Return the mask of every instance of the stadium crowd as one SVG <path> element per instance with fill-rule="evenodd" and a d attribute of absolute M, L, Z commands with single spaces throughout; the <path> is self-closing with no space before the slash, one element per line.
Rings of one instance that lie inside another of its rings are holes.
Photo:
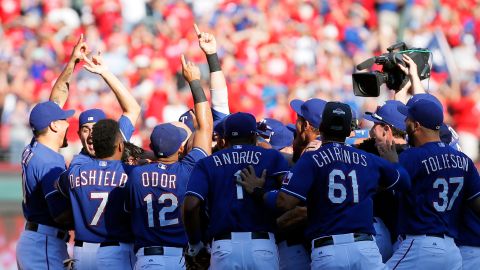
<path fill-rule="evenodd" d="M 480 5 L 472 0 L 449 1 L 415 0 L 312 1 L 298 0 L 177 1 L 155 0 L 124 1 L 120 0 L 71 0 L 37 1 L 5 0 L 0 2 L 0 74 L 1 146 L 4 159 L 17 164 L 24 145 L 31 137 L 26 116 L 36 102 L 47 100 L 53 84 L 63 68 L 79 34 L 83 33 L 93 52 L 101 51 L 107 65 L 125 83 L 142 107 L 142 112 L 133 141 L 144 146 L 153 127 L 158 123 L 175 120 L 193 104 L 187 85 L 180 74 L 181 68 L 179 57 L 182 53 L 200 65 L 203 78 L 207 78 L 208 67 L 190 27 L 194 21 L 202 28 L 216 36 L 219 46 L 218 52 L 227 80 L 231 112 L 246 111 L 253 113 L 257 118 L 272 117 L 286 123 L 295 121 L 295 114 L 288 105 L 290 100 L 316 97 L 328 100 L 342 100 L 360 112 L 372 110 L 391 94 L 384 90 L 381 98 L 353 98 L 351 75 L 355 65 L 367 58 L 382 53 L 397 40 L 402 39 L 411 47 L 431 47 L 438 31 L 446 42 L 433 53 L 434 68 L 430 81 L 424 81 L 426 87 L 448 107 L 447 122 L 457 129 L 463 149 L 473 149 L 467 154 L 475 160 L 478 155 L 479 123 L 480 110 L 478 106 L 480 75 L 478 65 L 478 50 L 480 30 Z M 70 98 L 66 106 L 79 112 L 86 108 L 103 107 L 108 116 L 116 117 L 122 114 L 114 96 L 102 80 L 86 71 L 79 64 L 70 84 Z M 75 128 L 70 128 L 68 138 L 71 146 L 66 154 L 67 160 L 81 148 Z"/>

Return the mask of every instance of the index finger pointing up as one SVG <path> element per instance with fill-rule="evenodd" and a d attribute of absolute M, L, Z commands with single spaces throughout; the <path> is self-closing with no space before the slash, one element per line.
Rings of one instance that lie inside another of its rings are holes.
<path fill-rule="evenodd" d="M 181 56 L 181 58 L 182 66 L 185 67 L 187 66 L 187 64 L 183 53 Z"/>
<path fill-rule="evenodd" d="M 200 37 L 201 35 L 201 33 L 197 25 L 195 24 L 194 23 L 194 28 L 197 36 Z"/>

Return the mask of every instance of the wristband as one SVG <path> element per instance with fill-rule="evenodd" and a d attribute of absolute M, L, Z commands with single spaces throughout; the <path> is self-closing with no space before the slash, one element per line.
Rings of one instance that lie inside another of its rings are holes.
<path fill-rule="evenodd" d="M 208 54 L 206 55 L 208 64 L 209 65 L 210 73 L 216 72 L 217 71 L 221 71 L 221 68 L 220 61 L 219 61 L 217 53 L 212 53 L 214 54 Z"/>
<path fill-rule="evenodd" d="M 263 197 L 265 193 L 265 192 L 264 188 L 260 187 L 254 187 L 252 195 L 254 200 L 261 203 L 262 201 L 263 203 Z"/>
<path fill-rule="evenodd" d="M 200 80 L 194 80 L 190 82 L 189 83 L 193 97 L 194 103 L 199 103 L 207 101 L 207 99 L 200 82 Z"/>

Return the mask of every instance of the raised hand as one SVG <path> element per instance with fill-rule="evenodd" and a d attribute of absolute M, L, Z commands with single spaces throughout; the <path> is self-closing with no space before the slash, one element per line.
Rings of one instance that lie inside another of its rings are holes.
<path fill-rule="evenodd" d="M 215 38 L 212 34 L 204 32 L 201 32 L 196 24 L 194 24 L 194 28 L 199 41 L 200 48 L 204 51 L 205 54 L 210 55 L 208 54 L 213 54 L 217 52 L 216 42 Z"/>
<path fill-rule="evenodd" d="M 405 54 L 403 54 L 402 57 L 403 61 L 406 63 L 406 67 L 400 64 L 398 64 L 399 68 L 407 75 L 412 77 L 413 76 L 418 76 L 417 66 L 415 62 L 409 56 Z"/>
<path fill-rule="evenodd" d="M 96 56 L 94 55 L 90 60 L 85 53 L 84 55 L 83 53 L 83 59 L 85 62 L 84 68 L 90 72 L 95 73 L 101 75 L 107 71 L 108 71 L 108 68 L 104 65 L 103 60 L 101 56 L 101 52 L 99 51 Z"/>
<path fill-rule="evenodd" d="M 77 63 L 84 59 L 84 56 L 90 53 L 87 43 L 84 40 L 83 34 L 81 34 L 79 39 L 74 47 L 71 55 L 71 59 L 76 63 Z"/>
<path fill-rule="evenodd" d="M 189 62 L 186 61 L 184 56 L 182 53 L 181 57 L 182 67 L 182 73 L 184 77 L 187 82 L 191 82 L 195 80 L 200 80 L 201 75 L 200 70 L 194 63 L 189 61 Z"/>

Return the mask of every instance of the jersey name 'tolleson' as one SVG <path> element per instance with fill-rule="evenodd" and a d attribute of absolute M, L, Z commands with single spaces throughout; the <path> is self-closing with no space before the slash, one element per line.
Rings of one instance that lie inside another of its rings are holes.
<path fill-rule="evenodd" d="M 442 154 L 438 155 L 432 156 L 427 159 L 423 159 L 421 162 L 424 166 L 429 176 L 431 172 L 435 172 L 440 170 L 454 168 L 458 168 L 468 172 L 468 158 L 457 155 L 451 154 Z"/>

